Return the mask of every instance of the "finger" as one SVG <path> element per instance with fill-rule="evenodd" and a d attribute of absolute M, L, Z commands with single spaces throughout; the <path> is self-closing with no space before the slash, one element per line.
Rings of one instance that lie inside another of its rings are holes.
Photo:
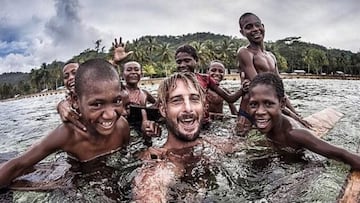
<path fill-rule="evenodd" d="M 119 37 L 119 44 L 122 44 L 122 37 Z"/>
<path fill-rule="evenodd" d="M 246 73 L 242 72 L 241 71 L 240 76 L 241 81 L 244 81 L 245 79 L 245 74 Z"/>
<path fill-rule="evenodd" d="M 69 117 L 72 118 L 76 119 L 77 121 L 80 117 L 80 115 L 78 113 L 73 110 L 72 109 L 69 113 Z"/>
<path fill-rule="evenodd" d="M 115 42 L 115 46 L 119 45 L 118 44 L 116 37 L 114 40 Z"/>
<path fill-rule="evenodd" d="M 87 130 L 84 124 L 83 124 L 78 120 L 74 120 L 72 123 L 78 128 L 83 131 L 86 132 Z"/>

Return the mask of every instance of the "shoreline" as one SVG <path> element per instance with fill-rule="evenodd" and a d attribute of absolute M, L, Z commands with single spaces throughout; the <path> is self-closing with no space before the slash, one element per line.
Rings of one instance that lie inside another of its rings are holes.
<path fill-rule="evenodd" d="M 282 79 L 327 79 L 348 80 L 360 80 L 360 76 L 344 75 L 321 75 L 305 74 L 301 74 L 281 73 L 280 75 Z M 39 97 L 58 94 L 65 94 L 67 90 L 49 90 L 49 91 L 38 93 L 31 94 L 27 95 L 22 95 L 16 98 L 11 98 L 0 100 L 0 102 L 4 102 L 34 97 Z M 151 79 L 142 80 L 139 82 L 139 86 L 152 85 L 159 84 L 165 78 L 153 78 Z M 234 80 L 232 81 L 240 80 L 240 78 L 239 74 L 227 74 L 224 76 L 224 80 Z"/>

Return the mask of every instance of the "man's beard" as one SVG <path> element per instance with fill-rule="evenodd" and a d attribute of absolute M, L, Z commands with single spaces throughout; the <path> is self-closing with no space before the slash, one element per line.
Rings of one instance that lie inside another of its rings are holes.
<path fill-rule="evenodd" d="M 176 128 L 175 123 L 171 121 L 167 120 L 166 121 L 166 125 L 169 133 L 168 134 L 172 133 L 177 139 L 186 142 L 190 142 L 195 140 L 199 137 L 201 128 L 201 121 L 199 124 L 198 128 L 196 132 L 191 135 L 193 136 L 187 136 L 187 135 L 180 132 L 178 128 Z"/>

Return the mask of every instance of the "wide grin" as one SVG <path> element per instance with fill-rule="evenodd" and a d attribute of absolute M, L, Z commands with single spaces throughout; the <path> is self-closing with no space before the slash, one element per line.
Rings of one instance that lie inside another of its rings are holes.
<path fill-rule="evenodd" d="M 182 128 L 187 132 L 191 132 L 197 129 L 198 125 L 198 121 L 197 123 L 195 117 L 191 116 L 192 117 L 183 118 L 179 119 L 179 123 Z"/>
<path fill-rule="evenodd" d="M 259 129 L 265 129 L 269 124 L 270 123 L 270 119 L 256 119 L 256 125 L 258 128 Z"/>
<path fill-rule="evenodd" d="M 105 121 L 99 122 L 100 127 L 106 130 L 107 130 L 111 129 L 114 125 L 115 122 L 113 120 L 111 121 Z"/>
<path fill-rule="evenodd" d="M 75 84 L 75 82 L 73 81 L 71 82 L 69 82 L 68 85 L 70 88 L 74 88 Z"/>

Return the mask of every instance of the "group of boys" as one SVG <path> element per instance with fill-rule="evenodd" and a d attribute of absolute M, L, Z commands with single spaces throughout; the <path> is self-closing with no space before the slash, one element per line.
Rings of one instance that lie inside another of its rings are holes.
<path fill-rule="evenodd" d="M 122 74 L 127 84 L 122 85 L 118 74 L 113 65 L 125 58 L 131 53 L 125 51 L 125 47 L 120 41 L 114 43 L 115 51 L 113 62 L 100 59 L 92 59 L 81 64 L 69 63 L 64 66 L 64 82 L 70 93 L 68 97 L 58 108 L 60 114 L 64 122 L 38 143 L 33 145 L 30 149 L 20 156 L 0 165 L 0 187 L 4 187 L 10 184 L 13 179 L 23 174 L 25 170 L 57 150 L 62 150 L 81 161 L 89 160 L 94 157 L 125 146 L 129 143 L 130 135 L 129 125 L 126 119 L 128 104 L 134 104 L 145 106 L 149 103 L 156 103 L 155 98 L 148 92 L 139 88 L 137 84 L 141 76 L 141 67 L 139 63 L 132 61 L 124 64 Z M 248 39 L 249 45 L 238 50 L 238 58 L 241 75 L 241 88 L 232 94 L 220 87 L 219 83 L 223 78 L 225 68 L 220 61 L 212 61 L 209 66 L 208 74 L 195 73 L 198 57 L 195 49 L 189 45 L 180 46 L 176 51 L 175 58 L 178 72 L 161 82 L 158 91 L 157 105 L 161 114 L 165 119 L 168 133 L 166 142 L 162 148 L 166 150 L 187 148 L 195 145 L 200 142 L 199 137 L 202 126 L 210 122 L 209 110 L 215 113 L 223 113 L 219 109 L 225 99 L 230 105 L 242 97 L 239 112 L 234 107 L 230 107 L 232 114 L 238 114 L 237 126 L 238 134 L 245 135 L 253 125 L 262 125 L 264 120 L 255 120 L 257 112 L 249 107 L 249 101 L 254 103 L 251 96 L 254 93 L 247 94 L 250 83 L 259 73 L 270 72 L 279 79 L 279 75 L 274 55 L 266 51 L 264 45 L 264 26 L 259 18 L 255 14 L 245 13 L 239 18 L 240 33 Z M 147 136 L 157 136 L 160 132 L 159 125 L 155 122 L 147 119 L 146 112 L 142 110 L 142 118 L 141 131 Z M 284 95 L 284 105 L 288 108 L 284 112 L 306 126 L 309 124 L 302 120 L 291 105 L 288 99 Z M 335 157 L 358 169 L 357 156 L 349 161 L 345 158 Z M 327 152 L 320 151 L 325 156 Z M 283 111 L 283 107 L 278 109 Z M 315 152 L 319 152 L 316 147 Z"/>

